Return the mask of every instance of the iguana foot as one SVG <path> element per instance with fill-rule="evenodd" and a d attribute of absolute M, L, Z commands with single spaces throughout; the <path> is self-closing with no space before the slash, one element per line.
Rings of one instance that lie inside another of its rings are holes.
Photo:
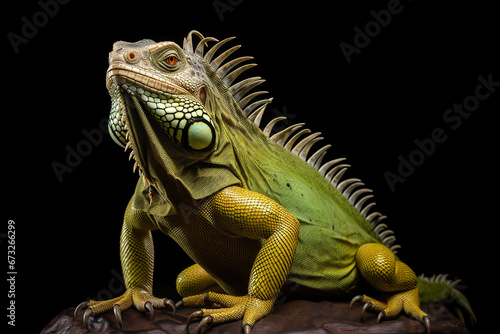
<path fill-rule="evenodd" d="M 262 300 L 254 297 L 246 296 L 233 296 L 210 292 L 208 293 L 184 298 L 181 305 L 190 307 L 197 306 L 220 307 L 207 309 L 203 308 L 199 311 L 193 313 L 189 316 L 187 327 L 189 332 L 189 325 L 191 321 L 197 318 L 202 318 L 197 328 L 199 334 L 204 327 L 216 325 L 238 320 L 243 318 L 242 327 L 243 333 L 250 333 L 251 329 L 256 321 L 269 314 L 274 304 L 274 299 L 270 300 Z"/>
<path fill-rule="evenodd" d="M 377 320 L 379 322 L 384 319 L 392 319 L 400 315 L 403 310 L 407 315 L 423 323 L 428 334 L 430 333 L 430 321 L 426 313 L 420 310 L 420 302 L 416 275 L 406 264 L 396 259 L 392 251 L 382 244 L 372 243 L 361 245 L 356 254 L 356 265 L 361 274 L 372 287 L 380 292 L 380 298 L 376 299 L 365 295 L 354 297 L 350 305 L 357 301 L 365 302 L 362 311 L 362 317 L 366 310 L 378 311 L 379 313 Z"/>
<path fill-rule="evenodd" d="M 383 294 L 377 299 L 364 295 L 358 295 L 351 300 L 350 307 L 352 307 L 354 303 L 359 302 L 364 303 L 361 313 L 361 321 L 363 321 L 364 314 L 367 310 L 378 312 L 377 323 L 379 323 L 383 320 L 397 318 L 403 311 L 407 316 L 412 317 L 422 323 L 426 330 L 426 334 L 430 334 L 430 320 L 426 313 L 421 310 L 419 306 L 418 288 L 407 291 L 391 294 Z"/>
<path fill-rule="evenodd" d="M 74 314 L 74 320 L 77 321 L 77 316 L 80 309 L 87 308 L 83 316 L 83 322 L 87 330 L 90 331 L 90 318 L 94 317 L 109 311 L 113 310 L 117 322 L 120 329 L 123 329 L 123 323 L 121 313 L 133 306 L 140 311 L 149 313 L 150 319 L 154 319 L 154 309 L 156 308 L 160 309 L 169 306 L 173 308 L 174 315 L 176 311 L 175 305 L 172 300 L 157 298 L 147 291 L 138 289 L 128 289 L 123 295 L 106 301 L 97 301 L 91 300 L 80 303 L 75 309 Z"/>

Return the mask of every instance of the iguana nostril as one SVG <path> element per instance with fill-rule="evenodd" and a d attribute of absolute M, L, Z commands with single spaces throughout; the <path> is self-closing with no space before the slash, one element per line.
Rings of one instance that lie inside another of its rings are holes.
<path fill-rule="evenodd" d="M 129 50 L 124 54 L 124 58 L 126 62 L 131 63 L 135 63 L 140 60 L 140 53 L 136 50 Z"/>

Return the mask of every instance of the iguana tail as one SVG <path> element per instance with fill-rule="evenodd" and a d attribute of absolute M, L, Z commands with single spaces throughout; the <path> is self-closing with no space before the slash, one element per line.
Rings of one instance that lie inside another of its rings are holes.
<path fill-rule="evenodd" d="M 421 303 L 436 303 L 444 305 L 464 323 L 466 323 L 467 318 L 471 326 L 475 324 L 476 318 L 468 300 L 459 290 L 459 286 L 460 280 L 453 281 L 448 279 L 446 275 L 440 274 L 440 275 L 429 277 L 422 275 L 418 277 L 419 296 Z"/>

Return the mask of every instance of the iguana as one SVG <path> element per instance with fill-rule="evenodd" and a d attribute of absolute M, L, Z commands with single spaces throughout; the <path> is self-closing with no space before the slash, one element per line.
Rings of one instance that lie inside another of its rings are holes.
<path fill-rule="evenodd" d="M 361 318 L 367 310 L 378 312 L 378 321 L 395 318 L 402 312 L 420 321 L 430 333 L 430 318 L 419 307 L 420 303 L 443 299 L 454 300 L 453 306 L 462 318 L 464 311 L 473 322 L 475 317 L 468 301 L 445 275 L 429 278 L 419 277 L 395 255 L 398 248 L 393 233 L 383 221 L 386 217 L 372 210 L 371 193 L 358 178 L 342 179 L 348 167 L 343 158 L 322 163 L 329 144 L 312 153 L 311 147 L 322 139 L 319 133 L 311 133 L 301 122 L 278 132 L 272 128 L 285 117 L 277 117 L 261 130 L 259 126 L 265 109 L 272 99 L 253 100 L 266 91 L 249 92 L 264 81 L 257 76 L 235 82 L 239 74 L 257 64 L 245 63 L 253 57 L 242 57 L 226 61 L 241 45 L 218 51 L 235 37 L 219 41 L 192 30 L 184 40 L 182 48 L 175 43 L 144 40 L 134 43 L 116 42 L 110 54 L 106 82 L 112 101 L 109 125 L 111 137 L 129 153 L 141 175 L 126 210 L 120 240 L 120 253 L 126 291 L 123 295 L 110 300 L 84 302 L 75 309 L 75 320 L 79 310 L 87 307 L 82 320 L 88 329 L 90 317 L 113 310 L 118 323 L 122 328 L 122 312 L 132 306 L 153 316 L 154 308 L 187 306 L 206 307 L 192 314 L 188 322 L 201 317 L 199 328 L 242 319 L 242 330 L 247 333 L 259 319 L 269 314 L 280 292 L 291 298 L 350 300 L 363 303 Z M 180 273 L 176 281 L 176 289 L 183 298 L 176 306 L 170 299 L 154 297 L 152 293 L 154 252 L 152 230 L 160 230 L 176 241 L 195 263 Z M 205 47 L 211 42 L 216 43 L 205 53 Z M 194 48 L 193 39 L 196 35 L 200 40 Z"/>

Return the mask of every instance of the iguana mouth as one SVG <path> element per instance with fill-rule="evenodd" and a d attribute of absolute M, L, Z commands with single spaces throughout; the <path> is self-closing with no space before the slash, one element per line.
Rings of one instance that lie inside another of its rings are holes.
<path fill-rule="evenodd" d="M 170 82 L 166 81 L 160 77 L 153 74 L 146 75 L 143 71 L 137 70 L 125 63 L 117 62 L 111 64 L 106 73 L 107 87 L 109 87 L 111 81 L 120 86 L 127 83 L 129 81 L 133 81 L 143 86 L 147 86 L 157 91 L 167 92 L 174 94 L 189 94 L 189 92 L 183 88 Z"/>

